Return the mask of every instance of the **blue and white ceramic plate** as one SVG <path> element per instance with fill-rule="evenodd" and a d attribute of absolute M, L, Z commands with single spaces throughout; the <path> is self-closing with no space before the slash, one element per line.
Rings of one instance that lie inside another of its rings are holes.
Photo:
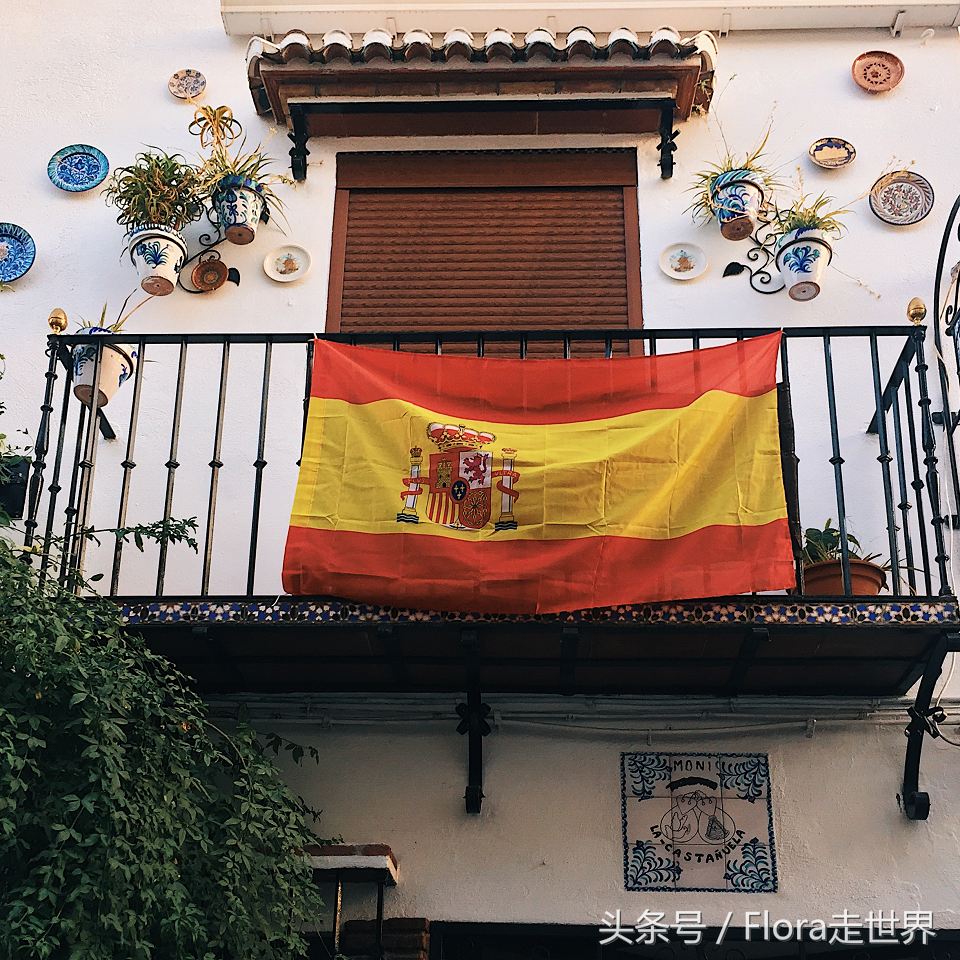
<path fill-rule="evenodd" d="M 53 155 L 48 163 L 47 172 L 54 185 L 63 190 L 71 192 L 81 192 L 89 190 L 100 184 L 106 177 L 109 171 L 109 163 L 105 155 L 95 147 L 83 144 L 76 144 L 63 148 Z"/>
<path fill-rule="evenodd" d="M 200 71 L 192 69 L 181 69 L 171 76 L 168 82 L 168 89 L 177 99 L 187 100 L 197 97 L 202 93 L 206 85 L 206 79 Z"/>
<path fill-rule="evenodd" d="M 840 168 L 853 162 L 856 156 L 856 151 L 852 144 L 845 140 L 838 138 L 822 138 L 809 147 L 809 155 L 813 163 L 821 167 L 832 169 Z"/>
<path fill-rule="evenodd" d="M 33 264 L 36 252 L 35 244 L 31 236 L 20 226 L 10 223 L 0 223 L 0 282 L 11 282 L 20 278 L 28 271 Z"/>

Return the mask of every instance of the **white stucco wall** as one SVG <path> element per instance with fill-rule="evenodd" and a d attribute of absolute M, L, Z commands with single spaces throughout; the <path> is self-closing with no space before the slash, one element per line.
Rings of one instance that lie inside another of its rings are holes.
<path fill-rule="evenodd" d="M 321 698 L 314 715 L 329 711 L 334 725 L 259 721 L 321 751 L 322 761 L 288 772 L 291 784 L 324 813 L 319 829 L 326 836 L 338 831 L 348 843 L 388 843 L 401 864 L 399 885 L 387 893 L 386 916 L 423 916 L 438 920 L 590 924 L 618 908 L 631 924 L 644 909 L 664 912 L 671 923 L 676 910 L 701 910 L 706 925 L 721 926 L 729 910 L 734 912 L 733 926 L 743 926 L 743 911 L 769 910 L 772 918 L 831 920 L 845 909 L 864 917 L 871 911 L 932 910 L 937 927 L 960 927 L 960 886 L 956 747 L 927 743 L 921 778 L 933 801 L 929 821 L 910 823 L 897 808 L 905 742 L 901 727 L 889 716 L 883 725 L 862 721 L 830 723 L 827 709 L 809 706 L 810 716 L 820 718 L 814 736 L 806 738 L 802 720 L 784 724 L 784 709 L 769 705 L 750 718 L 727 717 L 716 701 L 700 704 L 713 714 L 705 721 L 681 724 L 666 703 L 659 718 L 640 708 L 615 731 L 601 734 L 583 697 L 560 702 L 537 724 L 511 719 L 511 697 L 485 696 L 504 719 L 484 741 L 484 801 L 480 816 L 465 814 L 466 741 L 455 734 L 453 719 L 408 725 L 394 721 L 355 723 L 363 708 L 344 711 L 334 698 Z M 620 751 L 686 751 L 757 752 L 769 754 L 779 883 L 777 894 L 625 892 L 620 797 Z M 347 917 L 370 909 L 371 888 L 349 891 Z M 719 735 L 716 728 L 767 722 L 773 729 Z M 685 736 L 661 732 L 670 722 L 705 730 Z M 355 722 L 338 722 L 345 711 Z"/>
<path fill-rule="evenodd" d="M 133 332 L 321 330 L 324 316 L 337 150 L 638 146 L 644 322 L 653 327 L 900 324 L 910 297 L 932 298 L 933 273 L 943 225 L 960 182 L 953 146 L 960 119 L 956 90 L 960 53 L 956 31 L 942 29 L 926 43 L 911 28 L 895 41 L 884 31 L 733 34 L 722 41 L 713 116 L 682 124 L 673 181 L 660 181 L 654 138 L 483 138 L 312 142 L 308 181 L 287 194 L 288 237 L 312 252 L 313 272 L 301 282 L 280 286 L 264 276 L 259 263 L 284 236 L 272 222 L 248 248 L 230 247 L 223 254 L 243 280 L 202 298 L 178 293 L 146 305 L 131 322 Z M 772 909 L 779 916 L 824 917 L 843 910 L 932 908 L 938 926 L 958 926 L 958 768 L 953 747 L 927 742 L 922 775 L 935 799 L 931 821 L 910 824 L 895 807 L 905 743 L 899 727 L 852 723 L 804 738 L 800 732 L 767 732 L 654 743 L 655 748 L 768 752 L 771 758 L 781 891 L 770 896 L 623 893 L 618 764 L 620 751 L 647 747 L 637 733 L 539 732 L 506 724 L 485 742 L 487 800 L 480 818 L 464 814 L 465 746 L 447 721 L 399 730 L 394 726 L 291 728 L 293 736 L 320 746 L 322 766 L 290 772 L 291 782 L 324 811 L 322 833 L 341 833 L 347 841 L 391 843 L 401 861 L 402 885 L 389 897 L 388 914 L 462 920 L 596 922 L 606 909 L 702 909 L 708 923 L 720 923 L 727 910 Z M 271 132 L 254 114 L 244 76 L 244 41 L 224 35 L 216 0 L 173 0 L 163 5 L 35 0 L 0 5 L 0 57 L 6 65 L 0 141 L 0 220 L 22 224 L 38 243 L 36 266 L 0 298 L 0 350 L 7 358 L 4 431 L 36 426 L 43 382 L 46 316 L 57 305 L 72 317 L 96 318 L 105 299 L 115 310 L 137 283 L 132 266 L 120 258 L 122 232 L 97 190 L 75 196 L 56 190 L 46 177 L 47 159 L 74 141 L 95 144 L 118 166 L 148 144 L 192 154 L 197 146 L 186 130 L 192 109 L 169 96 L 165 81 L 177 68 L 196 67 L 208 77 L 206 103 L 231 103 L 253 142 Z M 720 125 L 732 149 L 750 148 L 773 114 L 769 151 L 788 180 L 800 164 L 808 191 L 828 191 L 855 210 L 820 298 L 808 304 L 751 293 L 744 277 L 721 279 L 723 265 L 743 251 L 720 238 L 715 226 L 695 227 L 684 212 L 690 174 L 715 158 Z M 268 541 L 258 591 L 279 590 L 279 562 L 295 475 L 301 381 L 295 377 L 277 384 L 268 458 L 273 464 L 261 535 Z M 864 195 L 882 171 L 911 165 L 931 181 L 938 197 L 932 215 L 915 227 L 889 228 L 870 214 Z M 160 516 L 168 428 L 160 410 L 145 413 L 131 520 Z M 223 479 L 213 589 L 243 570 L 248 505 Z M 210 437 L 185 433 L 175 515 L 204 514 Z M 907 64 L 905 81 L 888 95 L 870 96 L 852 84 L 849 65 L 857 54 L 875 48 L 891 49 Z M 235 351 L 224 459 L 250 464 L 252 437 L 241 433 L 240 413 L 259 398 L 242 376 L 260 360 Z M 844 375 L 841 398 L 847 461 L 875 467 L 876 443 L 862 435 L 873 399 Z M 711 259 L 709 272 L 690 284 L 671 281 L 657 268 L 659 250 L 677 240 L 695 240 Z M 858 148 L 854 166 L 834 173 L 815 169 L 805 158 L 810 142 L 827 135 L 846 137 Z M 191 371 L 192 424 L 209 408 L 217 382 L 215 372 Z M 123 448 L 100 443 L 98 473 L 107 490 L 115 488 Z M 148 374 L 168 402 L 173 391 L 173 357 L 157 354 Z M 827 517 L 833 507 L 828 485 L 805 488 L 805 510 Z M 133 565 L 125 592 L 151 592 L 150 556 Z M 878 513 L 856 518 L 867 547 L 884 549 Z M 197 558 L 177 550 L 169 582 L 196 572 Z M 796 410 L 801 440 L 823 426 Z M 283 169 L 288 143 L 281 130 L 270 144 Z M 793 371 L 799 385 L 821 375 L 802 366 Z"/>

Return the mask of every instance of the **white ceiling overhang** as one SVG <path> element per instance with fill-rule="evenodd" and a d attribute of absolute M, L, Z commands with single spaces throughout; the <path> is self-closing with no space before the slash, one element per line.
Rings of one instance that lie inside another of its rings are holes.
<path fill-rule="evenodd" d="M 724 35 L 729 31 L 795 29 L 890 28 L 896 34 L 908 27 L 956 27 L 960 22 L 960 3 L 935 3 L 906 0 L 890 3 L 865 3 L 859 0 L 674 0 L 670 2 L 646 2 L 634 0 L 427 0 L 408 5 L 372 0 L 339 0 L 335 3 L 291 3 L 280 0 L 221 0 L 221 10 L 226 33 L 239 36 L 280 36 L 293 29 L 313 34 L 339 27 L 356 33 L 379 27 L 400 33 L 413 27 L 441 33 L 454 26 L 481 33 L 497 27 L 521 33 L 542 25 L 563 33 L 587 23 L 594 32 L 610 31 L 625 26 L 635 31 L 652 31 L 667 23 L 684 33 L 708 30 Z"/>

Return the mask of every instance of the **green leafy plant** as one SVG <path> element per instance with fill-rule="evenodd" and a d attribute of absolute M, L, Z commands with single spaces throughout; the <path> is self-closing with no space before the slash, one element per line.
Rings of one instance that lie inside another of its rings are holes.
<path fill-rule="evenodd" d="M 716 215 L 717 206 L 712 194 L 712 186 L 718 176 L 736 170 L 746 170 L 754 174 L 767 194 L 782 184 L 767 165 L 765 151 L 770 133 L 769 126 L 759 145 L 747 154 L 736 154 L 727 150 L 718 163 L 708 165 L 703 169 L 695 173 L 688 191 L 694 195 L 694 199 L 684 212 L 691 212 L 695 221 L 708 221 Z"/>
<path fill-rule="evenodd" d="M 263 144 L 258 144 L 254 150 L 245 153 L 246 139 L 243 135 L 242 126 L 227 105 L 216 107 L 205 105 L 198 108 L 189 127 L 190 132 L 199 138 L 201 149 L 209 151 L 200 168 L 200 175 L 206 194 L 212 195 L 221 181 L 228 176 L 242 177 L 257 184 L 270 215 L 283 212 L 283 203 L 271 187 L 276 184 L 293 184 L 292 180 L 284 175 L 267 173 L 267 168 L 275 161 L 263 153 Z M 239 139 L 239 144 L 235 150 L 231 150 Z"/>
<path fill-rule="evenodd" d="M 195 960 L 230 957 L 254 960 L 293 960 L 304 955 L 303 925 L 314 921 L 320 904 L 303 847 L 318 840 L 306 824 L 317 814 L 283 784 L 268 754 L 284 748 L 294 760 L 303 754 L 279 736 L 260 740 L 243 711 L 230 731 L 216 725 L 186 679 L 139 638 L 125 632 L 117 607 L 107 599 L 67 589 L 22 561 L 20 548 L 0 537 L 0 829 L 0 955 L 11 960 L 149 960 L 160 957 Z M 113 532 L 136 539 L 133 527 Z"/>
<path fill-rule="evenodd" d="M 841 532 L 832 526 L 832 519 L 828 519 L 822 528 L 807 528 L 804 533 L 804 548 L 802 554 L 802 562 L 805 566 L 814 563 L 840 559 L 842 555 Z M 878 558 L 880 554 L 875 553 L 863 555 L 861 544 L 854 535 L 848 532 L 846 538 L 849 558 L 870 562 Z"/>
<path fill-rule="evenodd" d="M 148 224 L 158 224 L 179 231 L 187 224 L 200 218 L 204 210 L 202 182 L 199 169 L 188 162 L 179 154 L 170 154 L 152 149 L 137 155 L 134 164 L 116 169 L 107 184 L 105 195 L 106 202 L 118 209 L 117 223 L 133 230 Z"/>

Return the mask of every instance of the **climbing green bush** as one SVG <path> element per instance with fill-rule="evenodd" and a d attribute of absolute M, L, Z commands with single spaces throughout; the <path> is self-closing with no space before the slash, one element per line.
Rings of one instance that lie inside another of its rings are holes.
<path fill-rule="evenodd" d="M 284 785 L 256 733 L 242 716 L 231 732 L 217 728 L 183 676 L 136 637 L 124 634 L 117 608 L 105 598 L 76 595 L 49 581 L 43 584 L 12 543 L 0 536 L 0 958 L 14 960 L 249 960 L 302 956 L 301 924 L 315 920 L 319 904 L 302 848 L 316 839 L 307 825 L 313 812 Z M 275 751 L 284 744 L 274 736 L 266 741 Z"/>

